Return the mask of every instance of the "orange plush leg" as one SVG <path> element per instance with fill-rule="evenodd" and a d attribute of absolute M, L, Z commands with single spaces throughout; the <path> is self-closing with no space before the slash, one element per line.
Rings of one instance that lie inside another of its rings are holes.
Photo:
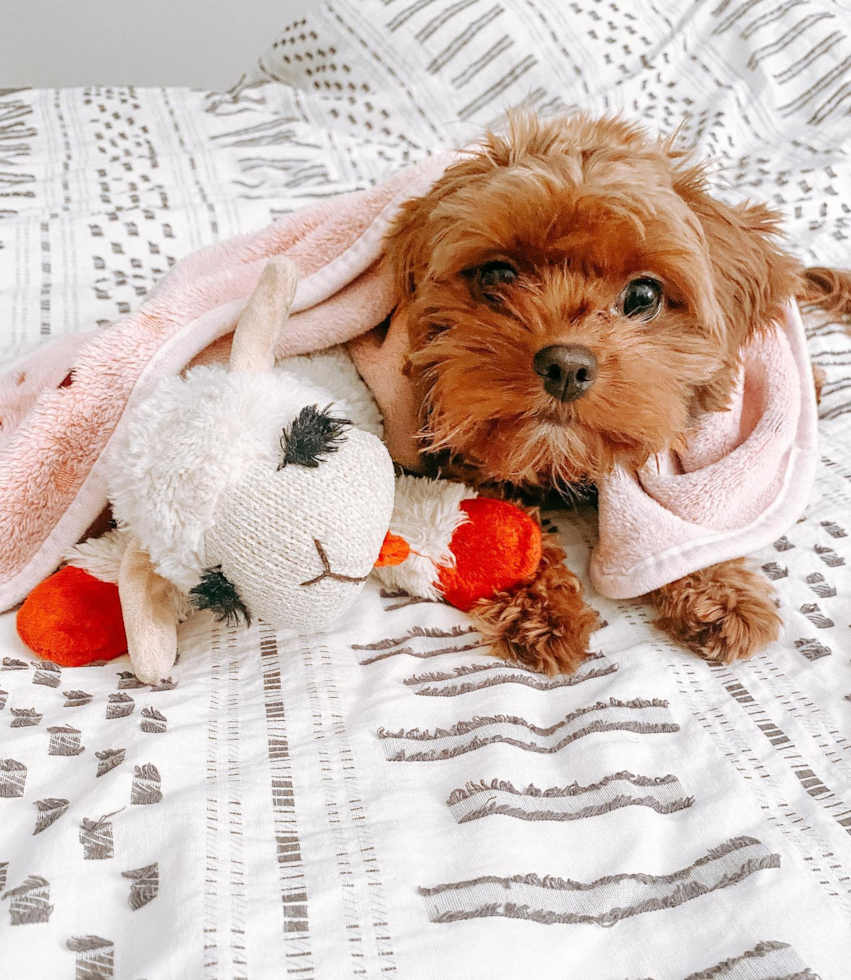
<path fill-rule="evenodd" d="M 69 566 L 55 573 L 35 588 L 23 603 L 17 615 L 17 630 L 22 641 L 37 654 L 62 666 L 82 666 L 97 660 L 109 660 L 126 653 L 127 646 L 117 585 L 100 581 L 81 569 Z"/>
<path fill-rule="evenodd" d="M 535 578 L 542 557 L 542 539 L 540 526 L 533 518 L 519 507 L 500 499 L 478 497 L 463 501 L 460 508 L 466 512 L 468 520 L 456 529 L 450 543 L 450 548 L 456 559 L 454 567 L 440 567 L 438 583 L 446 601 L 464 611 L 469 611 L 480 599 L 489 599 L 496 594 L 530 582 Z"/>

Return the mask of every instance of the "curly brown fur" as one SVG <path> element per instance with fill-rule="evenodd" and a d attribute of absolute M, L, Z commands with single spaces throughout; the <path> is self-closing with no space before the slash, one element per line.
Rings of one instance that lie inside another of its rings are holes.
<path fill-rule="evenodd" d="M 671 147 L 616 119 L 595 120 L 581 114 L 544 122 L 532 116 L 515 116 L 508 136 L 489 134 L 481 146 L 448 170 L 427 195 L 406 204 L 388 240 L 408 321 L 412 375 L 423 400 L 423 444 L 477 470 L 483 479 L 528 486 L 562 486 L 603 476 L 617 461 L 632 466 L 681 441 L 698 411 L 725 408 L 738 373 L 738 351 L 749 335 L 779 317 L 796 284 L 799 264 L 776 244 L 778 215 L 761 205 L 730 207 L 709 196 L 704 171 Z M 559 342 L 582 345 L 597 354 L 598 381 L 582 399 L 564 405 L 544 390 L 532 364 L 537 351 Z M 651 325 L 618 313 L 618 297 L 631 278 L 650 274 L 664 284 L 665 304 Z M 482 295 L 475 287 L 475 271 L 494 261 L 508 262 L 517 272 L 516 280 Z"/>
<path fill-rule="evenodd" d="M 484 637 L 492 641 L 491 652 L 504 659 L 518 661 L 547 675 L 573 672 L 587 656 L 589 635 L 598 625 L 597 613 L 584 602 L 580 580 L 564 565 L 565 552 L 556 545 L 545 542 L 538 576 L 532 584 L 510 593 L 502 593 L 481 602 L 472 610 L 471 615 L 477 627 Z"/>
<path fill-rule="evenodd" d="M 710 567 L 683 578 L 652 593 L 650 598 L 659 613 L 656 625 L 693 651 L 708 660 L 728 663 L 748 657 L 778 638 L 781 620 L 762 576 L 742 558 Z"/>
<path fill-rule="evenodd" d="M 681 446 L 699 413 L 725 409 L 737 379 L 741 345 L 780 317 L 792 296 L 835 312 L 851 313 L 851 273 L 804 269 L 779 243 L 780 215 L 761 204 L 728 205 L 710 196 L 705 169 L 674 146 L 673 140 L 656 140 L 623 120 L 575 114 L 544 120 L 526 113 L 512 116 L 505 135 L 489 133 L 445 173 L 426 195 L 405 204 L 387 239 L 410 341 L 410 376 L 420 394 L 422 449 L 446 462 L 444 470 L 472 483 L 544 490 L 596 483 L 617 464 L 636 468 L 655 453 Z M 491 604 L 485 617 L 502 650 L 516 657 L 525 642 L 533 645 L 532 660 L 551 670 L 575 667 L 579 638 L 588 636 L 579 593 L 548 564 L 534 587 Z M 768 638 L 769 583 L 744 575 L 734 566 L 702 581 L 723 589 L 725 615 L 705 597 L 699 602 L 697 584 L 668 587 L 683 598 L 664 618 L 671 633 L 695 643 L 704 635 L 710 655 L 730 636 L 747 633 L 754 644 Z M 547 347 L 579 344 L 596 357 L 596 381 L 573 402 L 554 397 L 543 383 L 534 358 Z M 658 284 L 663 299 L 652 318 L 626 313 L 624 287 L 643 276 Z M 559 600 L 547 601 L 549 588 L 559 589 Z"/>
<path fill-rule="evenodd" d="M 811 267 L 803 270 L 802 281 L 797 290 L 797 299 L 806 309 L 818 309 L 828 318 L 847 322 L 851 314 L 851 271 L 819 267 Z"/>

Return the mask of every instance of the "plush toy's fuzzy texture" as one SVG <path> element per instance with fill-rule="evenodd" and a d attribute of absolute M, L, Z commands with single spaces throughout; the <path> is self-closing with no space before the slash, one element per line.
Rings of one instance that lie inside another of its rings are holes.
<path fill-rule="evenodd" d="M 413 595 L 437 600 L 443 598 L 436 579 L 436 567 L 451 567 L 455 561 L 450 544 L 456 529 L 468 519 L 461 507 L 462 503 L 477 497 L 476 492 L 464 484 L 436 481 L 410 476 L 399 476 L 396 482 L 396 500 L 392 519 L 389 524 L 389 532 L 407 541 L 411 554 L 402 564 L 382 566 L 376 569 L 377 576 L 390 588 L 405 590 Z"/>
<path fill-rule="evenodd" d="M 117 585 L 122 561 L 128 544 L 126 529 L 117 528 L 99 536 L 90 538 L 80 543 L 70 550 L 65 557 L 66 566 L 84 570 L 97 579 Z M 193 607 L 186 594 L 174 586 L 170 586 L 170 597 L 178 622 L 182 622 L 191 614 Z"/>
<path fill-rule="evenodd" d="M 81 666 L 99 660 L 110 660 L 127 652 L 127 642 L 117 585 L 112 581 L 102 581 L 80 568 L 68 566 L 48 578 L 33 590 L 18 611 L 16 623 L 20 638 L 29 648 L 44 658 L 66 667 Z"/>
<path fill-rule="evenodd" d="M 380 438 L 384 437 L 385 426 L 375 399 L 359 374 L 352 359 L 343 347 L 336 346 L 317 353 L 287 358 L 284 364 L 286 368 L 305 382 L 322 389 L 332 399 L 340 414 L 351 420 L 356 427 Z"/>
<path fill-rule="evenodd" d="M 117 584 L 121 562 L 126 544 L 122 531 L 118 529 L 114 529 L 100 536 L 90 538 L 79 543 L 66 554 L 65 559 L 66 565 L 86 570 L 89 574 L 102 581 Z"/>
<path fill-rule="evenodd" d="M 542 554 L 542 540 L 540 527 L 537 521 L 518 507 L 503 500 L 480 497 L 464 500 L 459 507 L 467 519 L 458 526 L 452 538 L 453 563 L 439 568 L 438 588 L 445 600 L 463 611 L 470 611 L 480 600 L 492 598 L 494 594 L 532 581 L 537 573 Z"/>

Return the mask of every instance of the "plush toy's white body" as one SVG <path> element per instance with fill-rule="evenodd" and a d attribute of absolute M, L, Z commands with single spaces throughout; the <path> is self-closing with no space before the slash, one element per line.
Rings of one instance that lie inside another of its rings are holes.
<path fill-rule="evenodd" d="M 376 562 L 388 529 L 405 537 L 413 552 L 403 566 L 380 569 L 384 581 L 419 595 L 437 598 L 436 569 L 454 562 L 449 546 L 454 531 L 466 518 L 459 504 L 476 493 L 457 484 L 395 476 L 393 464 L 381 438 L 383 422 L 371 394 L 342 348 L 290 360 L 272 369 L 271 344 L 292 300 L 296 273 L 288 263 L 272 260 L 236 330 L 230 366 L 203 366 L 166 380 L 132 413 L 109 459 L 109 494 L 118 530 L 75 547 L 67 560 L 103 580 L 118 582 L 131 660 L 137 676 L 146 683 L 160 680 L 172 666 L 176 650 L 176 624 L 195 606 L 223 610 L 222 595 L 246 620 L 256 616 L 277 627 L 298 630 L 316 628 L 335 620 L 349 608 Z M 329 430 L 313 456 L 299 444 L 299 437 L 314 424 Z"/>

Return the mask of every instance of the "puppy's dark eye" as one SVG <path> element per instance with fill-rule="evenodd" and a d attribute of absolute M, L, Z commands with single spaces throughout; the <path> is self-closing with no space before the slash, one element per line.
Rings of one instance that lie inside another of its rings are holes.
<path fill-rule="evenodd" d="M 515 281 L 518 276 L 517 270 L 512 267 L 509 263 L 500 261 L 495 261 L 484 264 L 479 270 L 479 279 L 484 289 L 505 284 L 509 284 Z"/>
<path fill-rule="evenodd" d="M 512 284 L 518 277 L 518 272 L 509 262 L 494 260 L 464 273 L 471 281 L 474 293 L 491 302 L 499 302 L 501 298 L 499 292 L 499 287 Z"/>
<path fill-rule="evenodd" d="M 629 282 L 620 295 L 618 306 L 619 310 L 627 317 L 634 318 L 650 319 L 657 314 L 661 306 L 662 294 L 662 286 L 655 280 L 648 277 L 641 277 Z"/>

